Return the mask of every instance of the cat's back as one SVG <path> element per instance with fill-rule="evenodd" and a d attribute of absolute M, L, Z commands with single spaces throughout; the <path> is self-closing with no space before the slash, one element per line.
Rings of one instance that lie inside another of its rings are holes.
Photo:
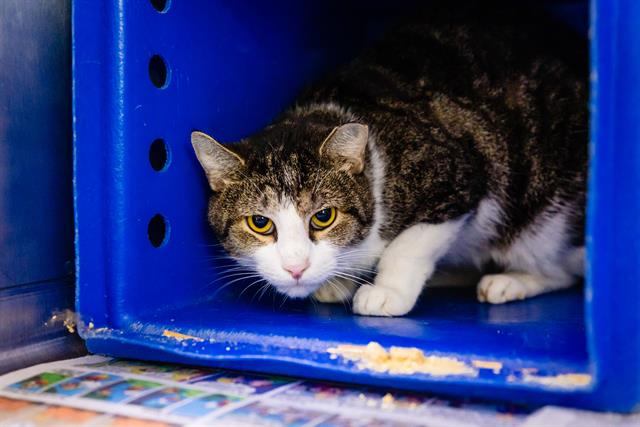
<path fill-rule="evenodd" d="M 449 2 L 436 1 L 390 33 L 356 60 L 309 91 L 303 98 L 316 102 L 333 102 L 346 107 L 372 126 L 378 136 L 377 144 L 386 158 L 388 183 L 385 199 L 396 216 L 391 223 L 402 224 L 423 221 L 440 221 L 452 215 L 473 211 L 487 196 L 496 197 L 505 212 L 508 232 L 524 227 L 556 197 L 570 199 L 579 205 L 584 203 L 584 181 L 587 162 L 587 87 L 586 41 L 544 16 L 506 1 L 470 1 L 454 9 Z"/>
<path fill-rule="evenodd" d="M 579 81 L 586 79 L 586 42 L 573 32 L 551 20 L 544 14 L 534 9 L 528 9 L 514 1 L 494 0 L 463 0 L 452 7 L 451 2 L 440 0 L 429 2 L 412 16 L 398 24 L 380 40 L 349 64 L 316 85 L 303 95 L 303 99 L 323 102 L 330 99 L 349 105 L 363 115 L 397 109 L 406 102 L 423 100 L 430 95 L 442 93 L 459 98 L 466 98 L 473 102 L 488 98 L 505 99 L 505 83 L 517 76 L 533 76 L 541 66 L 551 67 L 539 71 L 549 74 L 561 73 L 564 80 Z M 416 104 L 409 104 L 407 109 L 419 111 Z"/>

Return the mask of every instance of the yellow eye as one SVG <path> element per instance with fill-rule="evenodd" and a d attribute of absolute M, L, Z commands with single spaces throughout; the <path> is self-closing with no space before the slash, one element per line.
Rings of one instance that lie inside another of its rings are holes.
<path fill-rule="evenodd" d="M 254 215 L 252 216 L 247 216 L 246 219 L 247 224 L 250 229 L 255 232 L 262 235 L 268 235 L 273 233 L 274 229 L 273 222 L 269 218 L 259 215 Z"/>
<path fill-rule="evenodd" d="M 337 212 L 335 208 L 325 208 L 312 215 L 310 224 L 312 228 L 316 230 L 320 230 L 324 229 L 328 227 L 335 221 Z"/>

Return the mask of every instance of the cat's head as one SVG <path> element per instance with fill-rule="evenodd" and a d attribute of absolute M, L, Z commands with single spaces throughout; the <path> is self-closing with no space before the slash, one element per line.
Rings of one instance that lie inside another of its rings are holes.
<path fill-rule="evenodd" d="M 213 192 L 209 202 L 208 219 L 218 238 L 228 253 L 243 265 L 253 270 L 282 293 L 295 298 L 306 297 L 337 273 L 345 273 L 358 257 L 358 245 L 363 242 L 371 231 L 374 220 L 374 199 L 371 182 L 364 170 L 368 155 L 367 144 L 369 133 L 367 126 L 355 122 L 336 126 L 318 125 L 299 120 L 270 126 L 259 134 L 240 143 L 223 146 L 207 135 L 196 131 L 192 135 L 192 143 Z"/>

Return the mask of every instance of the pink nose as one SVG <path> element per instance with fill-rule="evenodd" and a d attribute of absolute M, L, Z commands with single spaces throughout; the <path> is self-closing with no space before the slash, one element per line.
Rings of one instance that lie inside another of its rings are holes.
<path fill-rule="evenodd" d="M 290 273 L 293 279 L 298 280 L 300 279 L 306 269 L 309 267 L 309 262 L 307 258 L 303 263 L 300 264 L 284 266 L 283 268 Z"/>

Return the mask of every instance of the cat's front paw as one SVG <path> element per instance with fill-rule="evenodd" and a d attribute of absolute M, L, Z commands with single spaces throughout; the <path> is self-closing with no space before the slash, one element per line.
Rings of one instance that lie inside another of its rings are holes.
<path fill-rule="evenodd" d="M 353 311 L 358 314 L 362 315 L 383 316 L 401 316 L 407 314 L 413 307 L 415 301 L 409 301 L 395 289 L 377 285 L 372 286 L 366 285 L 359 288 L 354 297 L 353 306 Z"/>
<path fill-rule="evenodd" d="M 357 285 L 351 280 L 340 278 L 334 278 L 326 282 L 322 287 L 315 291 L 313 295 L 316 300 L 323 303 L 341 303 L 350 300 L 357 287 Z"/>
<path fill-rule="evenodd" d="M 527 297 L 527 289 L 525 284 L 512 275 L 508 274 L 495 274 L 491 275 L 485 275 L 480 281 L 477 287 L 477 297 L 480 302 L 487 302 L 495 304 L 499 304 L 516 300 L 521 300 Z"/>

